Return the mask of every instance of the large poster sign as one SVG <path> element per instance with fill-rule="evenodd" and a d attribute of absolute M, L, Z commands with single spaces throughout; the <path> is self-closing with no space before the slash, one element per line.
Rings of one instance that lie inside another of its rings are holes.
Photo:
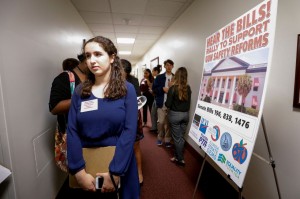
<path fill-rule="evenodd" d="M 211 35 L 206 40 L 205 57 L 203 69 L 203 75 L 201 83 L 196 107 L 189 135 L 216 163 L 239 187 L 242 187 L 243 183 L 250 160 L 257 135 L 263 107 L 267 81 L 271 65 L 271 57 L 273 49 L 277 4 L 277 0 L 269 0 L 263 2 L 251 10 Z"/>

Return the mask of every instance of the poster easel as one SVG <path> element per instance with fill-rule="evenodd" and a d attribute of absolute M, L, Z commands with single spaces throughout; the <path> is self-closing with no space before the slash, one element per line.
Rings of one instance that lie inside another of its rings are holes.
<path fill-rule="evenodd" d="M 262 114 L 261 121 L 262 127 L 266 143 L 268 151 L 269 157 L 269 161 L 264 159 L 264 158 L 254 154 L 253 152 L 253 155 L 258 156 L 258 158 L 269 164 L 272 168 L 277 190 L 278 198 L 281 199 L 281 194 L 280 190 L 277 176 L 275 168 L 276 167 L 275 160 L 274 160 L 272 155 L 271 148 L 268 137 L 266 129 L 263 115 Z M 194 191 L 192 199 L 194 199 L 195 195 L 196 192 L 199 185 L 200 179 L 201 178 L 205 163 L 206 163 L 207 159 L 207 155 L 205 152 L 204 159 L 198 177 L 196 185 Z M 239 194 L 238 198 L 240 199 L 244 198 L 242 196 L 243 187 L 239 187 L 238 186 Z M 227 176 L 231 181 L 230 175 L 227 175 Z"/>

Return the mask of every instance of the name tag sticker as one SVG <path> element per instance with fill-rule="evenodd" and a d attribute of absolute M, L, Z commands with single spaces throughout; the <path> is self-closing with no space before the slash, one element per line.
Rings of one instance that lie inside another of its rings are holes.
<path fill-rule="evenodd" d="M 96 110 L 98 109 L 98 100 L 96 99 L 92 100 L 86 101 L 81 102 L 81 112 L 86 112 Z"/>

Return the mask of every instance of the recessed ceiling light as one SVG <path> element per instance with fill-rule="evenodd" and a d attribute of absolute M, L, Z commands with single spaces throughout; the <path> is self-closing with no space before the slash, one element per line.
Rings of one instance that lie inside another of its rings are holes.
<path fill-rule="evenodd" d="M 119 54 L 122 55 L 131 55 L 131 51 L 119 51 Z"/>
<path fill-rule="evenodd" d="M 117 43 L 122 44 L 133 44 L 135 42 L 135 38 L 117 38 Z"/>

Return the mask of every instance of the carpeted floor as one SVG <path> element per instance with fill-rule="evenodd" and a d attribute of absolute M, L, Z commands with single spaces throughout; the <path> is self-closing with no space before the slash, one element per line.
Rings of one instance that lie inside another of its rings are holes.
<path fill-rule="evenodd" d="M 169 160 L 173 155 L 173 147 L 167 149 L 164 145 L 160 147 L 156 145 L 156 134 L 149 132 L 149 128 L 144 127 L 144 133 L 145 137 L 140 144 L 142 153 L 144 182 L 141 188 L 141 199 L 157 199 L 161 198 L 168 199 L 180 199 L 187 198 L 192 199 L 194 191 L 201 165 L 202 159 L 194 158 L 190 152 L 186 151 L 185 153 L 186 167 L 181 167 L 176 165 Z M 197 191 L 195 197 L 196 198 L 200 199 L 204 198 L 200 191 Z"/>

